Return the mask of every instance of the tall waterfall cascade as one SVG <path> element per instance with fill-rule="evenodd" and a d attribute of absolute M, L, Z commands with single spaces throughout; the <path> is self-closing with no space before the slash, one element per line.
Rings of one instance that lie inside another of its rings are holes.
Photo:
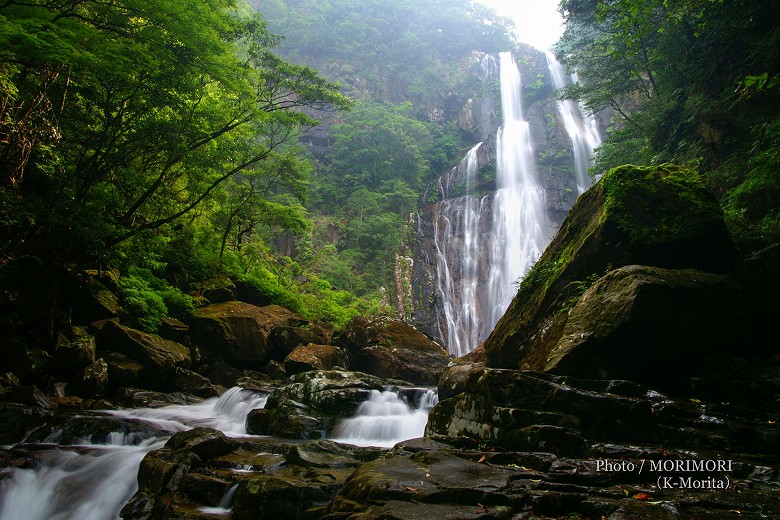
<path fill-rule="evenodd" d="M 587 114 L 580 105 L 572 100 L 557 100 L 557 106 L 560 117 L 568 135 L 571 140 L 578 193 L 583 193 L 591 184 L 588 170 L 591 164 L 592 151 L 601 144 L 601 137 L 597 122 L 593 115 Z M 545 53 L 553 85 L 556 90 L 564 88 L 570 81 L 566 74 L 563 66 L 548 49 Z"/>
<path fill-rule="evenodd" d="M 524 112 L 522 78 L 514 56 L 507 51 L 496 56 L 486 54 L 481 63 L 483 85 L 488 86 L 499 81 L 502 122 L 490 144 L 480 142 L 470 150 L 460 164 L 439 179 L 440 200 L 432 210 L 435 263 L 435 299 L 439 335 L 452 355 L 461 356 L 473 350 L 488 336 L 511 302 L 517 290 L 517 284 L 530 269 L 546 247 L 560 221 L 551 222 L 547 185 L 551 173 L 540 174 L 537 167 L 541 155 L 534 150 L 534 143 L 551 137 L 531 134 L 539 131 L 539 125 L 533 126 Z M 546 116 L 557 121 L 561 136 L 570 140 L 572 164 L 559 174 L 565 177 L 567 193 L 582 194 L 590 185 L 588 171 L 593 150 L 601 143 L 597 123 L 593 117 L 587 117 L 577 102 L 556 100 L 552 105 L 557 113 Z M 474 189 L 486 185 L 479 177 L 485 175 L 480 158 L 495 141 L 495 190 Z M 570 80 L 552 53 L 546 52 L 546 64 L 551 90 L 563 88 Z M 482 107 L 492 107 L 492 101 L 487 97 Z"/>
<path fill-rule="evenodd" d="M 458 179 L 465 179 L 465 196 L 443 200 L 438 207 L 438 213 L 434 221 L 434 241 L 436 249 L 437 285 L 440 300 L 444 306 L 444 323 L 440 324 L 440 333 L 447 342 L 450 353 L 460 356 L 470 352 L 469 346 L 475 344 L 486 334 L 485 323 L 479 320 L 480 310 L 486 303 L 486 295 L 479 280 L 479 263 L 484 260 L 481 256 L 480 232 L 483 215 L 489 211 L 487 198 L 474 196 L 472 192 L 477 171 L 477 153 L 482 142 L 470 150 L 463 161 L 450 174 L 441 178 L 439 182 L 440 191 L 446 195 L 450 192 L 451 184 Z"/>

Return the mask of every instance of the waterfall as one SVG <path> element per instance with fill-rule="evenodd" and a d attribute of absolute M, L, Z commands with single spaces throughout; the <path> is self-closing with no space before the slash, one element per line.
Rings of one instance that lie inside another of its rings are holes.
<path fill-rule="evenodd" d="M 571 100 L 558 100 L 556 104 L 562 122 L 571 142 L 574 159 L 575 173 L 578 193 L 583 193 L 591 184 L 588 174 L 588 170 L 591 164 L 591 157 L 595 148 L 601 144 L 601 138 L 596 119 L 584 111 L 581 105 Z M 545 53 L 551 78 L 555 89 L 563 89 L 570 81 L 566 75 L 562 65 L 551 51 L 546 49 Z"/>
<path fill-rule="evenodd" d="M 439 331 L 451 354 L 461 356 L 471 351 L 487 337 L 510 303 L 516 291 L 514 283 L 527 272 L 546 246 L 549 238 L 544 189 L 538 181 L 534 166 L 534 156 L 528 121 L 524 120 L 520 74 L 512 54 L 500 53 L 497 61 L 493 55 L 486 56 L 482 63 L 484 85 L 500 80 L 503 121 L 496 135 L 496 192 L 479 196 L 472 192 L 477 182 L 479 144 L 470 150 L 459 165 L 441 178 L 439 188 L 443 199 L 434 210 L 434 239 L 436 251 L 436 293 L 440 311 Z M 485 107 L 492 104 L 485 100 Z"/>
<path fill-rule="evenodd" d="M 103 443 L 89 438 L 70 444 L 50 445 L 63 437 L 61 430 L 53 432 L 40 443 L 22 443 L 12 449 L 33 453 L 37 463 L 33 469 L 12 468 L 0 475 L 0 520 L 95 520 L 118 519 L 120 510 L 137 490 L 136 478 L 141 460 L 150 451 L 161 448 L 172 433 L 188 430 L 194 426 L 209 426 L 234 436 L 246 435 L 244 420 L 249 410 L 264 407 L 266 398 L 239 388 L 232 388 L 219 398 L 208 399 L 193 405 L 171 406 L 155 409 L 142 409 L 105 411 L 102 416 L 107 420 L 119 419 L 140 426 L 131 434 L 113 432 L 104 437 Z M 228 508 L 230 497 L 226 497 L 221 506 Z"/>
<path fill-rule="evenodd" d="M 500 76 L 503 123 L 497 134 L 497 168 L 496 172 L 497 188 L 493 205 L 493 219 L 494 235 L 491 246 L 495 260 L 490 269 L 488 284 L 494 302 L 485 317 L 493 328 L 509 305 L 516 292 L 515 282 L 525 275 L 543 251 L 549 240 L 546 211 L 545 192 L 536 177 L 529 124 L 524 118 L 521 100 L 521 80 L 519 71 L 511 53 L 504 52 L 499 54 L 500 62 Z"/>
<path fill-rule="evenodd" d="M 430 409 L 438 402 L 437 394 L 432 390 L 427 390 L 419 396 L 419 401 L 416 406 L 412 406 L 401 396 L 397 392 L 388 390 L 382 391 L 372 390 L 368 400 L 361 403 L 354 417 L 342 421 L 335 431 L 334 441 L 361 446 L 391 447 L 402 441 L 423 436 Z"/>
<path fill-rule="evenodd" d="M 231 510 L 230 506 L 234 495 L 238 487 L 238 484 L 234 484 L 227 490 L 221 500 L 219 505 L 215 507 L 202 507 L 198 509 L 201 512 L 209 514 L 222 515 L 229 514 Z"/>
<path fill-rule="evenodd" d="M 465 181 L 465 195 L 452 199 L 445 198 L 437 207 L 434 219 L 434 242 L 437 254 L 437 292 L 439 301 L 443 303 L 444 323 L 440 323 L 439 332 L 448 345 L 449 352 L 458 356 L 468 353 L 479 341 L 484 332 L 480 327 L 479 311 L 481 301 L 478 281 L 480 254 L 479 232 L 485 200 L 472 194 L 478 166 L 477 155 L 481 143 L 471 149 L 458 167 L 440 179 L 440 192 L 448 198 L 455 184 Z"/>

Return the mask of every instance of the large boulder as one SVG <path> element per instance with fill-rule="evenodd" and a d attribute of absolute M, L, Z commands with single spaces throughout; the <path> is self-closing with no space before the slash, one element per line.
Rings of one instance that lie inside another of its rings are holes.
<path fill-rule="evenodd" d="M 644 266 L 627 266 L 612 271 L 600 279 L 585 292 L 570 312 L 561 337 L 545 362 L 544 370 L 558 374 L 609 379 L 628 379 L 667 389 L 679 389 L 690 376 L 703 376 L 709 359 L 729 353 L 749 332 L 739 325 L 748 323 L 749 317 L 743 315 L 746 304 L 736 283 L 728 276 L 704 273 L 695 269 L 673 270 Z M 754 354 L 761 348 L 755 345 Z"/>
<path fill-rule="evenodd" d="M 107 363 L 101 358 L 82 370 L 79 375 L 73 382 L 74 387 L 77 394 L 87 397 L 102 397 L 105 393 L 108 383 L 109 371 Z"/>
<path fill-rule="evenodd" d="M 176 367 L 189 368 L 191 363 L 190 349 L 179 343 L 164 339 L 159 336 L 123 326 L 114 322 L 107 322 L 99 332 L 97 337 L 99 354 L 105 351 L 117 352 L 142 364 L 143 368 L 139 375 L 139 383 L 148 388 L 166 390 L 171 388 L 173 382 Z"/>
<path fill-rule="evenodd" d="M 190 333 L 193 345 L 199 348 L 204 362 L 224 361 L 238 368 L 261 369 L 268 361 L 270 357 L 269 337 L 274 328 L 302 326 L 308 323 L 305 318 L 280 306 L 272 305 L 261 307 L 237 301 L 231 301 L 206 306 L 196 310 L 190 320 Z"/>
<path fill-rule="evenodd" d="M 73 327 L 70 335 L 60 334 L 54 350 L 54 358 L 56 362 L 57 368 L 60 373 L 67 376 L 72 376 L 85 368 L 95 362 L 95 338 L 87 333 L 82 327 Z"/>
<path fill-rule="evenodd" d="M 561 339 L 571 309 L 587 287 L 608 271 L 622 266 L 635 264 L 677 269 L 692 268 L 715 273 L 726 272 L 734 266 L 736 251 L 723 220 L 723 214 L 713 196 L 707 191 L 696 173 L 684 167 L 665 164 L 656 167 L 622 166 L 607 172 L 599 182 L 579 198 L 562 225 L 557 235 L 522 282 L 517 295 L 485 343 L 489 365 L 494 367 L 543 369 L 551 352 Z"/>
<path fill-rule="evenodd" d="M 318 344 L 323 345 L 330 344 L 333 334 L 333 330 L 324 324 L 316 323 L 312 323 L 305 327 L 275 327 L 271 332 L 268 339 L 270 350 L 270 358 L 277 361 L 282 361 L 298 346 L 310 344 Z"/>
<path fill-rule="evenodd" d="M 379 317 L 372 318 L 354 317 L 336 342 L 347 350 L 351 369 L 382 377 L 403 379 L 417 385 L 435 385 L 450 361 L 450 356 L 444 348 L 407 323 L 394 319 Z"/>
<path fill-rule="evenodd" d="M 291 375 L 313 370 L 330 370 L 337 367 L 348 368 L 348 360 L 346 354 L 341 348 L 331 345 L 319 345 L 311 343 L 309 344 L 296 347 L 284 360 L 284 365 L 286 374 Z"/>
<path fill-rule="evenodd" d="M 107 286 L 103 281 L 110 282 L 111 276 L 93 271 L 76 273 L 68 272 L 63 278 L 62 284 L 63 288 L 63 296 L 72 310 L 72 316 L 75 323 L 88 323 L 117 316 L 123 311 L 117 297 Z"/>

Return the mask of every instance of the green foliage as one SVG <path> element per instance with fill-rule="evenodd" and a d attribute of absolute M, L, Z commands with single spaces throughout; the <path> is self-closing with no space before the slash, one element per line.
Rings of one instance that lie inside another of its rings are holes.
<path fill-rule="evenodd" d="M 625 163 L 656 164 L 667 162 L 690 165 L 701 172 L 708 187 L 722 199 L 734 237 L 747 249 L 759 248 L 776 239 L 775 230 L 778 201 L 771 174 L 776 141 L 772 139 L 780 113 L 780 4 L 767 0 L 690 0 L 673 2 L 666 0 L 616 0 L 605 2 L 590 0 L 565 0 L 560 4 L 568 25 L 556 51 L 569 68 L 576 68 L 583 81 L 568 88 L 565 96 L 583 101 L 592 111 L 607 109 L 613 115 L 608 136 L 596 156 L 597 173 Z"/>
<path fill-rule="evenodd" d="M 119 296 L 123 306 L 130 314 L 132 318 L 141 329 L 151 332 L 155 332 L 164 317 L 169 316 L 181 319 L 185 318 L 193 312 L 194 306 L 192 298 L 177 288 L 170 285 L 164 280 L 156 276 L 148 269 L 134 267 L 118 280 Z"/>
<path fill-rule="evenodd" d="M 475 50 L 493 52 L 513 48 L 510 24 L 477 2 L 454 0 L 363 0 L 357 4 L 346 0 L 278 0 L 271 2 L 255 2 L 272 29 L 287 36 L 279 48 L 292 59 L 317 67 L 330 77 L 336 78 L 357 102 L 352 111 L 334 119 L 328 153 L 314 176 L 308 210 L 316 217 L 310 257 L 304 263 L 336 286 L 364 295 L 376 294 L 380 286 L 393 288 L 392 269 L 408 215 L 416 210 L 426 186 L 453 165 L 468 145 L 455 121 L 458 109 L 482 87 L 478 75 L 468 73 Z M 321 236 L 335 229 L 340 238 L 335 244 Z M 328 230 L 316 229 L 318 222 L 327 222 Z"/>
<path fill-rule="evenodd" d="M 135 322 L 141 329 L 150 332 L 156 332 L 163 318 L 167 316 L 167 308 L 162 296 L 152 288 L 150 284 L 142 277 L 135 274 L 130 274 L 119 279 L 120 299 L 124 308 L 132 315 Z"/>
<path fill-rule="evenodd" d="M 3 22 L 0 34 L 0 160 L 3 166 L 3 189 L 27 206 L 36 208 L 35 241 L 24 241 L 24 248 L 55 249 L 77 260 L 113 262 L 134 251 L 132 246 L 120 252 L 116 245 L 135 240 L 158 251 L 165 240 L 152 241 L 150 234 L 167 234 L 166 227 L 180 225 L 240 173 L 250 176 L 275 156 L 275 150 L 292 140 L 301 127 L 317 124 L 301 108 L 347 107 L 350 103 L 329 83 L 311 69 L 283 61 L 271 51 L 280 38 L 270 34 L 257 14 L 241 14 L 232 0 L 211 0 L 194 4 L 178 0 L 125 0 L 109 3 L 87 0 L 61 10 L 56 3 L 32 4 L 5 3 L 0 9 Z M 277 160 L 277 179 L 292 178 L 298 164 Z M 22 253 L 11 249 L 6 255 Z"/>

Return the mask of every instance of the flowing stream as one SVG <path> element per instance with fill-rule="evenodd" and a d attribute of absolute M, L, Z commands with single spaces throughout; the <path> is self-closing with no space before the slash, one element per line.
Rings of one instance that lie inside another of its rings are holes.
<path fill-rule="evenodd" d="M 438 395 L 431 389 L 415 397 L 416 403 L 411 405 L 408 399 L 393 391 L 384 391 L 372 390 L 369 399 L 360 405 L 354 417 L 342 421 L 335 433 L 333 441 L 363 446 L 391 447 L 402 441 L 423 436 L 430 409 L 438 402 Z"/>
<path fill-rule="evenodd" d="M 264 407 L 266 398 L 239 388 L 232 388 L 219 398 L 208 399 L 197 404 L 157 408 L 105 411 L 103 417 L 107 420 L 122 426 L 122 430 L 92 438 L 68 439 L 67 431 L 55 430 L 39 442 L 21 443 L 12 449 L 33 454 L 38 464 L 32 469 L 11 468 L 3 475 L 0 490 L 0 520 L 103 520 L 119 518 L 119 511 L 137 490 L 136 477 L 141 460 L 150 451 L 161 448 L 172 434 L 199 426 L 212 427 L 232 436 L 246 436 L 244 425 L 245 417 L 250 410 Z"/>
<path fill-rule="evenodd" d="M 208 399 L 196 404 L 106 411 L 83 418 L 94 424 L 106 424 L 87 437 L 77 437 L 79 419 L 65 421 L 65 426 L 31 434 L 27 441 L 9 448 L 18 454 L 27 454 L 36 460 L 34 468 L 10 468 L 0 472 L 0 520 L 97 520 L 118 519 L 120 510 L 136 492 L 138 468 L 144 456 L 150 451 L 161 448 L 172 434 L 199 426 L 211 427 L 233 437 L 248 436 L 244 424 L 249 410 L 264 407 L 267 398 L 234 386 L 219 398 Z M 399 441 L 423 436 L 429 411 L 438 400 L 434 390 L 413 389 L 404 391 L 373 391 L 369 399 L 360 405 L 355 417 L 344 420 L 334 440 L 361 446 L 391 447 Z M 230 503 L 236 486 L 227 491 L 218 507 L 202 507 L 200 512 L 221 515 L 230 513 Z"/>

